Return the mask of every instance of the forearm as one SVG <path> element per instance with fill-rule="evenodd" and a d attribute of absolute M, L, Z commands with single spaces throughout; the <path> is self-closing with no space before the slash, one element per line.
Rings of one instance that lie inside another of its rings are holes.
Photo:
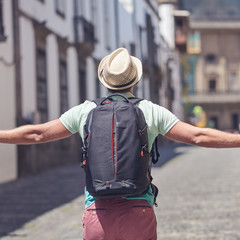
<path fill-rule="evenodd" d="M 43 124 L 31 125 L 27 125 L 19 127 L 14 129 L 8 130 L 0 130 L 0 143 L 21 144 L 19 145 L 25 144 L 23 145 L 32 144 L 43 143 L 52 141 L 65 138 L 70 136 L 73 134 L 67 130 L 60 121 L 61 120 L 57 119 Z"/>
<path fill-rule="evenodd" d="M 26 125 L 14 129 L 6 130 L 0 130 L 0 143 L 19 144 L 31 144 L 40 143 L 44 141 L 44 137 L 41 131 L 38 131 L 36 125 Z"/>
<path fill-rule="evenodd" d="M 198 146 L 210 148 L 233 148 L 240 147 L 240 135 L 238 134 L 234 134 L 221 131 L 213 129 L 196 127 L 186 123 L 182 122 L 178 122 L 175 126 L 174 125 L 165 136 L 172 140 Z"/>
<path fill-rule="evenodd" d="M 218 130 L 205 128 L 206 129 L 201 129 L 194 139 L 194 145 L 211 148 L 233 148 L 240 147 L 240 135 L 238 134 L 234 134 L 221 131 Z"/>

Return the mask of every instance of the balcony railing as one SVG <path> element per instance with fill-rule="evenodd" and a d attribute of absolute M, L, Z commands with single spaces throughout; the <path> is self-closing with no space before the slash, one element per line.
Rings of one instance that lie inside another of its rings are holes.
<path fill-rule="evenodd" d="M 94 35 L 94 28 L 93 24 L 87 21 L 84 17 L 80 16 L 75 16 L 74 19 L 75 38 L 75 42 L 78 44 L 87 51 L 91 53 L 94 49 L 95 40 Z"/>
<path fill-rule="evenodd" d="M 201 103 L 240 103 L 240 91 L 199 91 L 195 92 L 192 92 L 188 94 L 188 95 L 184 97 L 185 99 L 186 100 L 191 102 L 200 104 Z"/>

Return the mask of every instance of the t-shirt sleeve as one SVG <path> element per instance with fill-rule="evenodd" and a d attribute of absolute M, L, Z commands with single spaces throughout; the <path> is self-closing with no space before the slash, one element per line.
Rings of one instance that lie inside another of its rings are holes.
<path fill-rule="evenodd" d="M 79 132 L 82 137 L 83 131 L 83 127 L 86 121 L 87 116 L 90 110 L 96 106 L 93 102 L 85 101 L 84 103 L 74 107 L 70 109 L 61 115 L 59 119 L 60 119 L 61 123 L 73 134 Z"/>
<path fill-rule="evenodd" d="M 70 109 L 61 115 L 60 120 L 63 125 L 73 134 L 79 131 L 79 125 L 78 123 L 80 119 L 75 117 L 78 115 L 76 114 L 81 112 L 81 105 L 74 107 Z"/>
<path fill-rule="evenodd" d="M 161 112 L 162 112 L 160 116 L 159 115 L 160 121 L 158 123 L 158 130 L 161 135 L 165 135 L 179 120 L 173 113 L 166 109 L 162 107 Z"/>
<path fill-rule="evenodd" d="M 143 109 L 145 114 L 145 118 L 148 124 L 149 129 L 149 133 L 155 136 L 159 135 L 160 134 L 164 136 L 179 120 L 174 114 L 165 108 L 163 107 L 148 101 L 143 101 L 142 105 L 141 106 Z"/>

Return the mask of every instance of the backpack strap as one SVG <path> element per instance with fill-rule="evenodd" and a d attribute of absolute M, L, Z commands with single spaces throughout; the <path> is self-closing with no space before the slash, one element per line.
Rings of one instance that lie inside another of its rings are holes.
<path fill-rule="evenodd" d="M 104 102 L 107 103 L 108 103 L 108 99 L 109 101 L 113 101 L 113 97 L 112 99 L 113 96 L 118 96 L 122 97 L 124 101 L 129 102 L 135 105 L 141 101 L 144 100 L 139 98 L 134 97 L 126 98 L 124 95 L 118 93 L 112 94 L 106 97 L 100 98 L 98 98 L 92 101 L 98 106 L 104 103 Z"/>
<path fill-rule="evenodd" d="M 154 196 L 154 203 L 155 207 L 158 207 L 157 200 L 157 198 L 159 191 L 156 185 L 154 185 L 151 181 L 151 186 L 152 192 Z"/>
<path fill-rule="evenodd" d="M 98 98 L 92 101 L 98 106 L 100 106 L 102 102 L 105 98 L 106 97 L 101 97 L 103 98 Z"/>
<path fill-rule="evenodd" d="M 160 155 L 158 149 L 158 141 L 157 137 L 156 137 L 153 144 L 151 152 L 151 156 L 153 164 L 156 164 L 158 162 Z"/>
<path fill-rule="evenodd" d="M 130 102 L 135 105 L 143 100 L 143 99 L 138 98 L 134 97 L 130 97 L 129 99 L 128 97 L 129 102 Z"/>

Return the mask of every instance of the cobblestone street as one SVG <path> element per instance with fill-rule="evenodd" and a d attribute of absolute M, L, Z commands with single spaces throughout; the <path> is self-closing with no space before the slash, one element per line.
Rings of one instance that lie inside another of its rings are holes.
<path fill-rule="evenodd" d="M 159 187 L 158 207 L 155 209 L 158 221 L 158 239 L 163 240 L 240 240 L 240 149 L 207 149 L 175 144 L 161 149 L 161 161 L 152 171 L 154 182 Z M 78 166 L 68 166 L 31 177 L 0 185 L 0 240 L 76 240 L 82 239 L 81 219 L 84 208 L 83 185 L 83 173 Z"/>

